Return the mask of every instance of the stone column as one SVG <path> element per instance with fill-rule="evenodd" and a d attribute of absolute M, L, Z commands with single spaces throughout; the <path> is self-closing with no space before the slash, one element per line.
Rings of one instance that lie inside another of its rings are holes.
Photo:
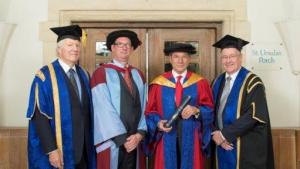
<path fill-rule="evenodd" d="M 0 21 L 0 74 L 1 74 L 5 58 L 6 52 L 9 42 L 11 36 L 16 26 L 16 24 L 7 23 L 7 22 Z"/>

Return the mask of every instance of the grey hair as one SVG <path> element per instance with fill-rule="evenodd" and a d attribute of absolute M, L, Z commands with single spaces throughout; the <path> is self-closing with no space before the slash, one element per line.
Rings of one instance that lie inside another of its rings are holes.
<path fill-rule="evenodd" d="M 56 49 L 56 53 L 58 57 L 59 55 L 59 53 L 58 52 L 60 48 L 64 46 L 65 40 L 65 39 L 62 40 L 57 43 Z"/>

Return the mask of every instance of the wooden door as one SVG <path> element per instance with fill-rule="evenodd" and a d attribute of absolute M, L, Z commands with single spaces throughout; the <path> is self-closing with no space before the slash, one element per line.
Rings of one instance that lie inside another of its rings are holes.
<path fill-rule="evenodd" d="M 216 50 L 211 46 L 221 34 L 221 28 L 220 24 L 210 24 L 206 23 L 202 25 L 198 23 L 189 23 L 191 24 L 177 23 L 173 24 L 167 23 L 126 23 L 128 24 L 116 23 L 99 24 L 91 23 L 76 23 L 84 27 L 87 34 L 87 41 L 86 45 L 82 51 L 82 56 L 79 63 L 92 74 L 97 67 L 101 64 L 112 60 L 110 54 L 105 45 L 107 35 L 112 31 L 120 29 L 128 29 L 137 33 L 142 43 L 142 45 L 136 49 L 130 58 L 130 64 L 140 69 L 145 75 L 148 83 L 152 81 L 157 76 L 170 69 L 169 61 L 169 57 L 164 55 L 163 49 L 167 46 L 175 42 L 184 42 L 192 44 L 196 48 L 197 52 L 196 54 L 192 56 L 191 62 L 189 69 L 200 74 L 209 80 L 212 81 L 219 72 L 220 74 L 220 60 L 216 56 Z M 148 168 L 152 169 L 152 163 L 150 159 Z M 210 168 L 209 161 L 206 161 L 206 168 Z"/>
<path fill-rule="evenodd" d="M 91 73 L 101 64 L 112 60 L 110 54 L 105 45 L 106 37 L 109 32 L 119 29 L 129 29 L 137 33 L 142 43 L 142 45 L 136 49 L 130 58 L 130 63 L 141 70 L 146 76 L 148 82 L 150 82 L 157 76 L 170 69 L 169 60 L 168 56 L 164 56 L 163 50 L 166 45 L 176 42 L 185 42 L 190 43 L 197 48 L 197 53 L 192 56 L 192 60 L 189 68 L 193 71 L 200 74 L 208 79 L 212 81 L 218 73 L 219 58 L 216 58 L 215 49 L 210 45 L 215 42 L 217 35 L 217 29 L 208 27 L 201 28 L 172 28 L 168 27 L 164 28 L 139 28 L 135 24 L 133 28 L 90 28 L 85 28 L 87 35 L 87 42 L 82 51 L 82 56 L 79 63 Z"/>

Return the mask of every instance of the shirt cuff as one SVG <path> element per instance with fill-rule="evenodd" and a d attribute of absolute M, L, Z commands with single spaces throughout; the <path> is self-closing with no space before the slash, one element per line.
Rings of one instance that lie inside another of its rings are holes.
<path fill-rule="evenodd" d="M 55 149 L 51 151 L 47 153 L 46 154 L 48 155 L 55 151 L 59 150 L 57 149 Z"/>
<path fill-rule="evenodd" d="M 127 137 L 127 133 L 124 134 L 120 135 L 119 135 L 111 139 L 113 140 L 113 141 L 116 145 L 118 147 L 122 145 L 126 142 Z"/>
<path fill-rule="evenodd" d="M 144 139 L 145 134 L 146 136 L 146 131 L 144 130 L 138 130 L 137 134 L 138 133 L 141 134 Z"/>

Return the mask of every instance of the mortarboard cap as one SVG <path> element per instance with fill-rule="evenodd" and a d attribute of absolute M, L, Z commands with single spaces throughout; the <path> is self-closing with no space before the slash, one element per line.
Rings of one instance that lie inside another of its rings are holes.
<path fill-rule="evenodd" d="M 136 49 L 140 44 L 141 46 L 141 42 L 138 38 L 137 34 L 135 32 L 128 30 L 116 30 L 118 31 L 114 31 L 108 34 L 106 41 L 106 45 L 109 50 L 111 50 L 111 46 L 114 42 L 115 44 L 115 40 L 120 37 L 125 37 L 129 38 L 134 49 Z"/>
<path fill-rule="evenodd" d="M 227 35 L 225 36 L 214 44 L 211 46 L 215 46 L 214 47 L 223 49 L 226 48 L 235 48 L 240 51 L 242 50 L 243 46 L 247 45 L 249 42 L 244 40 L 230 35 Z"/>
<path fill-rule="evenodd" d="M 196 51 L 195 47 L 190 44 L 184 43 L 174 43 L 170 45 L 165 47 L 164 52 L 166 56 L 167 56 L 174 52 L 185 52 L 189 54 L 190 55 L 195 54 L 196 52 Z"/>
<path fill-rule="evenodd" d="M 71 26 L 56 27 L 50 28 L 56 35 L 57 33 L 58 39 L 57 37 L 57 42 L 58 42 L 64 39 L 68 38 L 76 40 L 79 40 L 80 42 L 80 38 L 82 35 L 82 28 L 81 30 L 80 26 L 76 25 L 69 25 Z"/>

